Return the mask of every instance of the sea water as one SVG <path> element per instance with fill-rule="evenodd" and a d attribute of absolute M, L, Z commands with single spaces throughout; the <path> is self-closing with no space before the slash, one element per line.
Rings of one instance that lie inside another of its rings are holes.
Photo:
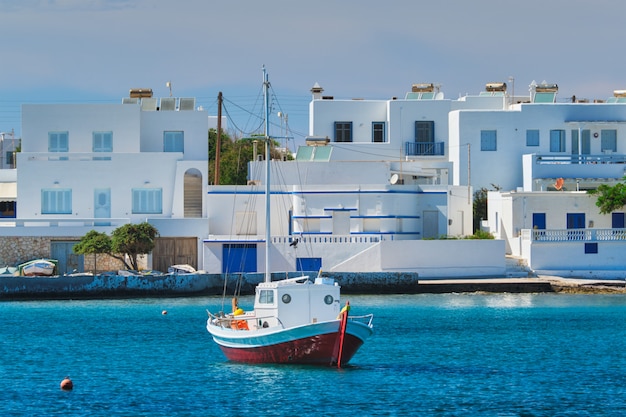
<path fill-rule="evenodd" d="M 374 313 L 375 333 L 344 368 L 278 365 L 245 365 L 228 362 L 205 329 L 206 309 L 215 311 L 225 309 L 220 298 L 5 302 L 0 303 L 0 416 L 310 416 L 617 416 L 626 414 L 626 297 L 622 295 L 512 294 L 467 294 L 421 295 L 343 296 L 351 302 L 351 314 Z M 62 391 L 59 384 L 68 375 L 74 383 L 73 391 Z M 240 305 L 251 307 L 252 299 L 243 296 Z"/>

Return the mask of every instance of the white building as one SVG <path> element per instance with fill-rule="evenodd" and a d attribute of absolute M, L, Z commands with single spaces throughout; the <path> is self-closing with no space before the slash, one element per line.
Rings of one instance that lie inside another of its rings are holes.
<path fill-rule="evenodd" d="M 60 260 L 59 269 L 62 273 L 74 269 L 83 270 L 79 260 L 64 262 L 72 257 L 71 248 L 79 238 L 92 229 L 107 233 L 125 223 L 150 222 L 160 231 L 162 247 L 156 247 L 152 262 L 160 267 L 182 262 L 197 265 L 201 239 L 208 235 L 205 200 L 208 172 L 208 120 L 206 112 L 195 110 L 195 99 L 169 97 L 158 100 L 149 92 L 131 90 L 131 96 L 118 104 L 25 104 L 22 108 L 22 150 L 17 155 L 17 213 L 14 219 L 4 219 L 0 232 L 3 236 L 46 237 L 50 239 L 50 256 Z M 170 252 L 165 246 L 185 248 L 182 253 Z M 178 245 L 166 245 L 168 237 Z"/>
<path fill-rule="evenodd" d="M 538 104 L 540 103 L 517 104 L 511 109 L 516 114 L 508 116 L 482 113 L 459 115 L 460 125 L 493 127 L 492 137 L 497 139 L 497 154 L 505 157 L 496 164 L 503 175 L 494 175 L 491 183 L 503 185 L 502 191 L 489 193 L 488 229 L 498 238 L 506 240 L 506 253 L 524 258 L 536 273 L 575 277 L 626 278 L 626 261 L 621 254 L 626 250 L 625 207 L 606 215 L 601 214 L 596 204 L 596 197 L 588 195 L 585 190 L 596 189 L 600 184 L 615 185 L 626 175 L 626 99 L 623 92 L 616 91 L 614 97 L 594 103 L 583 102 Z M 480 129 L 475 127 L 467 137 L 477 138 Z M 484 154 L 480 154 L 479 167 L 488 164 Z M 476 166 L 476 159 L 471 158 L 472 166 Z"/>
<path fill-rule="evenodd" d="M 472 234 L 472 188 L 468 185 L 452 185 L 453 166 L 448 159 L 448 114 L 452 108 L 502 108 L 505 103 L 504 97 L 493 96 L 457 101 L 445 100 L 433 85 L 417 86 L 403 99 L 379 100 L 338 100 L 322 95 L 320 86 L 313 87 L 313 100 L 310 106 L 310 135 L 305 146 L 299 148 L 294 162 L 272 161 L 272 176 L 281 184 L 272 188 L 273 201 L 272 228 L 274 253 L 270 257 L 279 270 L 324 270 L 334 272 L 383 272 L 412 271 L 425 277 L 502 275 L 504 271 L 504 246 L 502 241 L 450 241 L 451 251 L 468 255 L 453 257 L 430 239 L 446 236 L 462 237 Z M 228 192 L 222 187 L 209 187 L 209 208 L 210 237 L 205 241 L 204 268 L 210 272 L 262 271 L 265 249 L 263 240 L 265 208 L 247 206 L 249 198 L 235 197 L 235 190 Z M 264 179 L 261 161 L 250 163 L 249 187 L 237 187 L 237 195 L 260 195 Z M 297 247 L 289 246 L 296 238 L 299 242 Z"/>
<path fill-rule="evenodd" d="M 626 104 L 620 94 L 602 103 L 557 100 L 557 86 L 532 84 L 529 97 L 510 97 L 504 83 L 492 83 L 481 93 L 449 101 L 434 84 L 417 84 L 403 97 L 380 100 L 342 99 L 322 95 L 323 90 L 316 84 L 310 106 L 310 136 L 292 161 L 272 161 L 272 261 L 277 270 L 322 270 L 342 272 L 417 272 L 424 277 L 504 275 L 506 254 L 522 257 L 536 271 L 592 276 L 588 271 L 626 269 L 616 251 L 623 250 L 624 212 L 601 216 L 592 198 L 581 192 L 602 183 L 615 184 L 624 174 Z M 22 152 L 18 154 L 17 185 L 18 208 L 16 218 L 1 221 L 0 234 L 7 236 L 49 236 L 54 258 L 69 254 L 72 245 L 90 229 L 108 232 L 127 222 L 150 221 L 162 235 L 150 261 L 152 269 L 164 269 L 171 263 L 188 263 L 212 273 L 237 272 L 263 272 L 265 222 L 263 161 L 249 162 L 249 186 L 208 186 L 207 113 L 194 109 L 193 99 L 157 98 L 146 95 L 117 104 L 55 105 L 23 105 Z M 432 240 L 441 237 L 463 237 L 472 234 L 473 190 L 501 188 L 489 194 L 488 229 L 497 237 L 496 241 Z M 582 251 L 587 254 L 570 263 L 565 254 Z"/>

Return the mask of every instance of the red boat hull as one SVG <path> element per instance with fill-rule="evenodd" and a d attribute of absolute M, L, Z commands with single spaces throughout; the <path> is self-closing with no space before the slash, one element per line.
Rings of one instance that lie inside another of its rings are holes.
<path fill-rule="evenodd" d="M 220 345 L 221 349 L 227 358 L 232 361 L 247 363 L 280 363 L 303 364 L 322 364 L 333 365 L 337 363 L 337 354 L 336 347 L 339 333 L 328 333 L 289 341 L 272 345 L 247 348 L 238 347 L 236 348 Z M 362 339 L 346 333 L 344 341 L 341 362 L 345 364 L 351 359 L 363 343 Z"/>

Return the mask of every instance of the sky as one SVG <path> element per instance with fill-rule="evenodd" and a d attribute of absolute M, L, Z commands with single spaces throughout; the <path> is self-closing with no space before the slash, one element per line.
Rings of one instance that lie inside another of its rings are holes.
<path fill-rule="evenodd" d="M 626 54 L 624 50 L 625 0 L 312 0 L 79 0 L 0 0 L 0 132 L 14 131 L 21 136 L 21 105 L 28 103 L 115 103 L 127 96 L 130 88 L 152 88 L 156 97 L 169 97 L 168 80 L 176 97 L 192 97 L 213 116 L 217 114 L 217 93 L 223 92 L 229 131 L 242 137 L 258 128 L 262 107 L 262 66 L 266 66 L 273 93 L 271 125 L 287 124 L 296 143 L 307 135 L 310 88 L 317 83 L 334 98 L 386 99 L 404 96 L 413 83 L 439 83 L 447 99 L 481 92 L 486 83 L 513 80 L 516 96 L 527 91 L 531 81 L 559 84 L 558 101 L 570 98 L 607 99 L 618 89 L 626 89 Z"/>

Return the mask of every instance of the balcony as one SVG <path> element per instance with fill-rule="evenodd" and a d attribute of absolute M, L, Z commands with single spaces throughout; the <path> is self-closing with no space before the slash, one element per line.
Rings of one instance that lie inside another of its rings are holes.
<path fill-rule="evenodd" d="M 444 142 L 405 142 L 405 156 L 445 156 L 444 149 Z"/>
<path fill-rule="evenodd" d="M 585 241 L 589 242 L 606 241 L 626 241 L 626 229 L 620 228 L 615 229 L 558 229 L 536 230 L 532 230 L 531 235 L 533 242 L 558 242 Z"/>
<path fill-rule="evenodd" d="M 613 183 L 621 180 L 626 174 L 626 155 L 620 154 L 574 155 L 561 154 L 551 155 L 524 154 L 523 159 L 524 180 L 523 187 L 524 191 L 546 191 L 559 178 L 563 178 L 565 182 L 564 187 L 567 191 L 585 190 L 595 188 L 601 183 Z"/>

